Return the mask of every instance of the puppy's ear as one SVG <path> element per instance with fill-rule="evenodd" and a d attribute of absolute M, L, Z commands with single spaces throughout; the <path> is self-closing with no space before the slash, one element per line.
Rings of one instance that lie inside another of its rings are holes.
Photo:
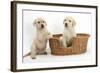
<path fill-rule="evenodd" d="M 65 20 L 64 18 L 63 23 L 64 25 Z"/>
<path fill-rule="evenodd" d="M 47 27 L 47 22 L 44 20 L 43 19 L 43 24 L 44 22 Z"/>
<path fill-rule="evenodd" d="M 72 27 L 73 25 L 73 28 L 76 24 L 76 21 L 73 19 Z"/>
<path fill-rule="evenodd" d="M 46 26 L 47 26 L 46 20 L 45 22 Z"/>
<path fill-rule="evenodd" d="M 36 25 L 36 18 L 33 22 L 33 25 Z"/>

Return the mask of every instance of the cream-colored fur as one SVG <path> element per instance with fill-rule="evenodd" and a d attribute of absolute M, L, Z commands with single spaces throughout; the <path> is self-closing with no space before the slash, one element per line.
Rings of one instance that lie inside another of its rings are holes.
<path fill-rule="evenodd" d="M 66 48 L 67 47 L 71 45 L 72 43 L 73 36 L 74 37 L 76 37 L 75 27 L 76 23 L 74 19 L 70 16 L 67 17 L 66 16 L 63 22 L 64 26 L 64 29 L 62 38 L 60 38 L 61 40 L 62 46 Z"/>
<path fill-rule="evenodd" d="M 32 59 L 34 59 L 35 58 L 37 54 L 47 54 L 46 50 L 47 40 L 50 38 L 48 37 L 52 37 L 51 36 L 47 29 L 47 25 L 46 21 L 42 18 L 38 17 L 40 18 L 35 19 L 33 23 L 33 25 L 35 25 L 37 30 L 36 35 L 36 36 L 33 41 L 31 48 L 31 53 L 30 54 Z"/>

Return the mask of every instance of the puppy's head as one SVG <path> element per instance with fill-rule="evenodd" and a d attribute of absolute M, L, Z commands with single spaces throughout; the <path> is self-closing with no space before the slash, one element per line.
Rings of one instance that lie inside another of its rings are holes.
<path fill-rule="evenodd" d="M 66 16 L 63 22 L 65 28 L 74 27 L 76 24 L 75 20 L 70 16 L 67 17 Z"/>
<path fill-rule="evenodd" d="M 37 29 L 44 29 L 46 26 L 47 25 L 45 20 L 42 18 L 39 17 L 35 19 L 33 23 L 33 25 L 36 25 Z"/>

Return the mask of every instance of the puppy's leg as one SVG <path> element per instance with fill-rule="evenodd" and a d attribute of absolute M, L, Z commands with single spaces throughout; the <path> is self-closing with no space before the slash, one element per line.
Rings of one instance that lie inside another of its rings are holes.
<path fill-rule="evenodd" d="M 38 55 L 47 55 L 47 54 L 46 50 L 45 52 L 41 52 L 41 54 L 39 51 Z"/>
<path fill-rule="evenodd" d="M 63 38 L 62 40 L 62 44 L 65 49 L 67 46 L 66 39 Z"/>
<path fill-rule="evenodd" d="M 34 59 L 36 58 L 36 49 L 35 45 L 32 45 L 31 50 L 31 58 Z"/>
<path fill-rule="evenodd" d="M 46 49 L 40 49 L 42 50 L 38 50 L 38 54 L 41 55 L 47 55 Z"/>
<path fill-rule="evenodd" d="M 60 46 L 64 46 L 63 45 L 62 43 L 63 43 L 62 39 L 64 38 L 62 37 L 60 37 L 59 42 L 60 42 Z"/>
<path fill-rule="evenodd" d="M 47 55 L 47 52 L 45 51 L 44 50 L 43 55 Z"/>

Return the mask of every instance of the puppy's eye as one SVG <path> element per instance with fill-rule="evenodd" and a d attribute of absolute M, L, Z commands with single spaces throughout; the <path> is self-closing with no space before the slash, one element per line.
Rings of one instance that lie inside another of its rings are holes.
<path fill-rule="evenodd" d="M 71 20 L 68 21 L 71 22 Z"/>
<path fill-rule="evenodd" d="M 44 20 L 43 23 L 45 23 Z"/>
<path fill-rule="evenodd" d="M 68 21 L 66 19 L 63 21 Z"/>
<path fill-rule="evenodd" d="M 41 21 L 36 22 L 39 24 L 40 22 Z"/>

